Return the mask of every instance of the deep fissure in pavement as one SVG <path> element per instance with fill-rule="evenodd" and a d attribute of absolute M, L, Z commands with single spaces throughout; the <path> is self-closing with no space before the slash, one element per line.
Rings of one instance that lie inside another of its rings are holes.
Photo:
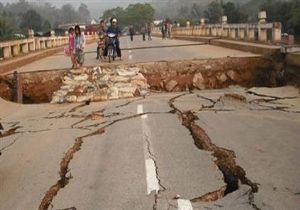
<path fill-rule="evenodd" d="M 169 112 L 146 112 L 144 113 L 127 116 L 126 117 L 114 120 L 112 122 L 108 123 L 102 127 L 86 135 L 79 137 L 76 138 L 74 143 L 72 147 L 69 149 L 67 151 L 62 159 L 60 163 L 60 172 L 59 170 L 60 179 L 55 184 L 51 186 L 42 199 L 38 209 L 41 210 L 47 210 L 48 208 L 51 204 L 55 196 L 56 196 L 60 189 L 64 188 L 69 182 L 69 181 L 72 177 L 72 175 L 67 175 L 69 171 L 69 165 L 75 154 L 80 150 L 85 138 L 91 137 L 97 135 L 102 135 L 105 131 L 106 129 L 115 124 L 119 122 L 136 118 L 140 117 L 144 115 L 155 114 L 169 114 Z M 65 116 L 64 113 L 63 116 Z"/>
<path fill-rule="evenodd" d="M 16 131 L 20 128 L 23 128 L 21 126 L 18 126 L 11 128 L 6 131 L 5 130 L 2 134 L 0 131 L 0 138 L 2 138 L 17 134 L 18 132 Z"/>
<path fill-rule="evenodd" d="M 212 152 L 212 156 L 216 157 L 215 163 L 223 175 L 224 181 L 226 184 L 226 188 L 222 187 L 222 188 L 213 192 L 208 193 L 199 197 L 191 199 L 192 202 L 196 202 L 201 201 L 206 202 L 215 201 L 221 198 L 234 191 L 238 190 L 239 186 L 239 181 L 243 184 L 247 185 L 251 187 L 251 193 L 256 193 L 258 190 L 258 184 L 253 182 L 246 177 L 246 172 L 241 166 L 237 165 L 235 160 L 236 156 L 234 151 L 222 148 L 212 143 L 211 139 L 207 134 L 196 122 L 198 119 L 198 117 L 190 111 L 183 112 L 177 108 L 174 104 L 175 100 L 183 96 L 188 95 L 185 93 L 172 98 L 169 102 L 169 106 L 173 109 L 173 113 L 176 113 L 180 118 L 182 122 L 182 125 L 186 127 L 190 132 L 194 140 L 195 145 L 200 149 L 207 151 Z M 237 97 L 236 95 L 232 95 L 229 97 Z"/>

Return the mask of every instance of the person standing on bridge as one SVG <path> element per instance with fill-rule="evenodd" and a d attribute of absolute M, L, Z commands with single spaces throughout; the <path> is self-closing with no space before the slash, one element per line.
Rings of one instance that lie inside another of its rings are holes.
<path fill-rule="evenodd" d="M 69 56 L 70 56 L 72 64 L 72 68 L 77 68 L 77 63 L 75 55 L 75 38 L 74 29 L 75 28 L 71 27 L 68 32 L 69 32 L 69 45 L 65 51 L 65 54 Z"/>
<path fill-rule="evenodd" d="M 145 25 L 141 27 L 142 40 L 145 41 L 146 41 L 146 37 L 145 39 L 146 35 L 146 29 Z"/>
<path fill-rule="evenodd" d="M 85 42 L 85 37 L 83 33 L 81 33 L 81 30 L 79 25 L 76 25 L 75 28 L 75 48 L 76 60 L 79 65 L 82 66 L 84 61 L 84 51 L 86 40 Z"/>
<path fill-rule="evenodd" d="M 147 31 L 148 37 L 148 41 L 151 41 L 152 39 L 152 34 L 151 36 L 152 30 L 152 26 L 151 22 L 147 24 Z"/>
<path fill-rule="evenodd" d="M 129 28 L 129 32 L 131 41 L 133 41 L 134 31 L 133 25 L 132 24 Z"/>
<path fill-rule="evenodd" d="M 162 39 L 166 39 L 167 28 L 167 24 L 164 22 L 163 21 L 161 29 L 162 35 Z"/>

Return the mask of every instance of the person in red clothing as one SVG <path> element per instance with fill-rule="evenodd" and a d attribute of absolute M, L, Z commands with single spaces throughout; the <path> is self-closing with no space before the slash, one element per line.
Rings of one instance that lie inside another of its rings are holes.
<path fill-rule="evenodd" d="M 70 28 L 69 31 L 69 45 L 68 54 L 70 55 L 72 64 L 72 68 L 77 68 L 77 64 L 78 65 L 76 60 L 75 53 L 75 32 L 74 28 Z"/>

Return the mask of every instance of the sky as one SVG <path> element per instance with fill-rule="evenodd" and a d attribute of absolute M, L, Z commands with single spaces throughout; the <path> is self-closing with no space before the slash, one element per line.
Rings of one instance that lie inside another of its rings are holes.
<path fill-rule="evenodd" d="M 109 8 L 120 6 L 124 7 L 125 6 L 132 3 L 142 3 L 146 2 L 157 1 L 157 0 L 27 0 L 25 1 L 32 2 L 39 2 L 43 3 L 44 2 L 48 2 L 57 7 L 60 7 L 65 4 L 69 3 L 73 5 L 74 7 L 78 7 L 81 3 L 85 3 L 88 7 L 91 13 L 93 18 L 98 18 L 102 12 Z M 1 3 L 12 3 L 17 2 L 20 0 L 0 0 Z M 158 0 L 160 1 L 165 1 L 163 0 Z"/>

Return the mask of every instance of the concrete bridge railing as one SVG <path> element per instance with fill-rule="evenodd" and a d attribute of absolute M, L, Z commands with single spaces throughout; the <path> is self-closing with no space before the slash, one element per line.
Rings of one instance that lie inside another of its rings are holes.
<path fill-rule="evenodd" d="M 28 39 L 17 40 L 2 42 L 0 42 L 0 51 L 2 51 L 2 55 L 0 55 L 0 59 L 7 59 L 18 56 L 18 55 L 23 54 L 27 54 L 33 52 L 35 52 L 41 50 L 54 48 L 63 46 L 68 44 L 68 36 L 55 36 L 53 33 L 51 37 L 33 37 L 33 36 L 32 32 L 31 32 Z M 97 37 L 96 33 L 90 33 L 86 35 L 86 41 L 95 40 Z"/>
<path fill-rule="evenodd" d="M 256 41 L 264 43 L 276 43 L 281 42 L 281 22 L 267 23 L 266 20 L 266 12 L 260 12 L 259 17 L 259 22 L 252 24 L 228 24 L 226 15 L 222 17 L 222 23 L 218 24 L 205 24 L 204 19 L 201 19 L 201 25 L 197 26 L 190 26 L 189 22 L 187 22 L 187 26 L 183 27 L 173 26 L 171 30 L 171 36 L 175 38 L 186 37 L 216 37 L 224 39 L 236 40 L 245 41 Z M 154 30 L 156 34 L 161 32 L 161 28 L 157 26 Z"/>

